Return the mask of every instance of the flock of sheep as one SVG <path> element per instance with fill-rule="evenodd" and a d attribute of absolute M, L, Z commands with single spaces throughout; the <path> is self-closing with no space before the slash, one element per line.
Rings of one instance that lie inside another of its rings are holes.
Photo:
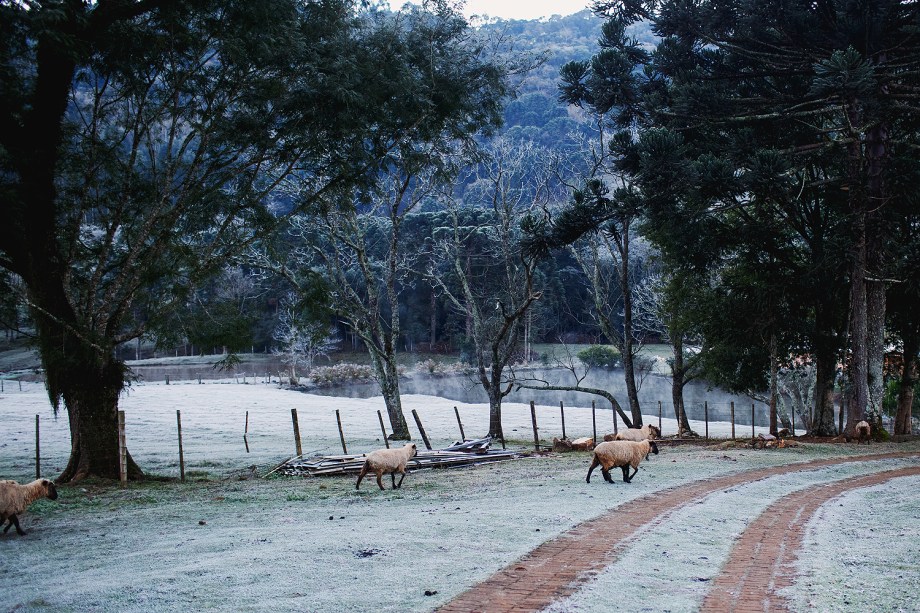
<path fill-rule="evenodd" d="M 585 481 L 590 483 L 591 472 L 600 464 L 604 479 L 608 482 L 613 482 L 609 472 L 611 468 L 621 467 L 624 481 L 629 484 L 637 472 L 640 464 L 651 453 L 658 454 L 659 450 L 654 440 L 660 436 L 660 429 L 653 425 L 647 424 L 639 429 L 628 429 L 619 432 L 594 448 L 594 455 Z M 368 454 L 359 474 L 355 487 L 359 489 L 361 482 L 368 472 L 376 473 L 376 481 L 381 490 L 385 489 L 381 479 L 384 474 L 390 474 L 394 490 L 401 487 L 406 471 L 407 462 L 418 453 L 415 443 L 410 443 L 400 448 L 376 450 Z M 402 474 L 398 484 L 395 479 L 396 472 Z M 631 466 L 632 474 L 628 473 Z"/>
<path fill-rule="evenodd" d="M 638 471 L 640 463 L 649 457 L 650 453 L 658 454 L 659 450 L 654 440 L 660 436 L 660 430 L 654 425 L 646 424 L 642 428 L 623 430 L 596 446 L 585 482 L 590 483 L 591 474 L 597 466 L 601 466 L 602 475 L 607 482 L 614 483 L 609 470 L 617 467 L 621 468 L 624 482 L 629 484 Z M 14 525 L 19 536 L 26 534 L 19 524 L 18 515 L 24 512 L 34 501 L 46 497 L 54 501 L 58 495 L 54 483 L 47 479 L 37 479 L 30 483 L 23 485 L 11 480 L 0 480 L 0 526 L 5 522 L 4 534 Z M 406 468 L 408 461 L 418 453 L 415 443 L 409 443 L 400 448 L 376 450 L 368 454 L 359 474 L 355 488 L 359 489 L 362 480 L 370 472 L 375 473 L 378 486 L 383 490 L 382 475 L 391 474 L 393 490 L 400 487 L 407 473 Z M 869 442 L 871 431 L 870 425 L 865 421 L 860 421 L 854 429 L 859 442 Z M 395 479 L 395 473 L 401 473 L 399 483 Z"/>

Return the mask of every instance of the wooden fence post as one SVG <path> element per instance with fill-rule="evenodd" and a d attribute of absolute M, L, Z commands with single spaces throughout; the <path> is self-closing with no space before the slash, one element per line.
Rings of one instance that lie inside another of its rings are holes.
<path fill-rule="evenodd" d="M 466 440 L 464 431 L 460 417 L 458 409 L 455 405 L 454 407 L 455 413 L 460 431 L 461 437 L 461 442 L 464 442 Z"/>
<path fill-rule="evenodd" d="M 348 454 L 345 440 L 341 420 L 340 416 L 340 412 L 337 408 L 336 412 L 336 416 L 340 438 L 341 444 L 343 449 L 343 453 L 347 455 Z"/>
<path fill-rule="evenodd" d="M 422 425 L 422 423 L 415 409 L 413 409 L 412 413 L 418 427 L 427 450 L 431 450 L 432 448 L 426 433 Z"/>
<path fill-rule="evenodd" d="M 565 419 L 563 401 L 560 401 L 561 424 L 562 430 L 562 439 L 566 439 Z"/>
<path fill-rule="evenodd" d="M 662 429 L 662 403 L 659 399 L 658 404 L 658 409 L 659 433 L 661 433 Z"/>
<path fill-rule="evenodd" d="M 384 442 L 387 449 L 389 449 L 389 442 L 387 436 L 381 411 L 377 410 L 378 417 L 383 437 Z"/>
<path fill-rule="evenodd" d="M 707 440 L 709 439 L 708 406 L 708 401 L 704 401 L 704 410 L 705 432 L 705 439 Z"/>
<path fill-rule="evenodd" d="M 756 438 L 755 435 L 755 405 L 756 404 L 752 403 L 752 439 Z"/>
<path fill-rule="evenodd" d="M 36 479 L 40 479 L 41 477 L 40 446 L 40 424 L 40 416 L 36 413 L 35 420 L 35 437 Z"/>
<path fill-rule="evenodd" d="M 118 444 L 119 466 L 119 480 L 122 485 L 126 485 L 127 481 L 127 454 L 125 428 L 125 412 L 119 409 L 117 416 L 117 430 Z"/>
<path fill-rule="evenodd" d="M 790 411 L 791 419 L 791 434 L 794 438 L 795 434 L 795 410 L 793 406 Z"/>
<path fill-rule="evenodd" d="M 185 482 L 185 472 L 184 457 L 182 437 L 181 415 L 180 410 L 176 409 L 177 421 L 177 428 L 178 436 L 179 454 L 180 476 L 180 481 Z M 248 411 L 247 413 L 247 422 L 248 420 Z"/>
<path fill-rule="evenodd" d="M 730 404 L 731 418 L 731 437 L 733 441 L 735 438 L 735 405 L 733 400 Z"/>
<path fill-rule="evenodd" d="M 613 415 L 613 423 L 614 433 L 615 435 L 618 431 L 617 418 L 617 414 L 615 405 L 612 402 L 611 407 Z"/>
<path fill-rule="evenodd" d="M 244 442 L 247 453 L 250 453 L 248 442 L 248 420 L 249 422 L 248 416 L 248 412 L 247 410 L 245 415 L 244 438 Z"/>
<path fill-rule="evenodd" d="M 592 400 L 592 420 L 593 440 L 596 446 L 597 442 L 597 438 L 596 415 L 596 404 L 594 400 Z"/>
<path fill-rule="evenodd" d="M 296 408 L 292 408 L 291 411 L 294 434 L 295 442 L 295 447 L 297 458 L 303 455 L 299 426 L 298 414 Z"/>
<path fill-rule="evenodd" d="M 530 405 L 532 422 L 533 431 L 535 448 L 536 451 L 539 451 L 539 440 L 537 422 L 534 401 L 530 401 Z"/>

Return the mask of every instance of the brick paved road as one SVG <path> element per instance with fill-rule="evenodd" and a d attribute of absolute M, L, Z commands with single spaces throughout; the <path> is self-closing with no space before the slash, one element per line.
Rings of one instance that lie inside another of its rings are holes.
<path fill-rule="evenodd" d="M 718 490 L 736 486 L 772 476 L 816 469 L 832 465 L 870 460 L 920 457 L 916 451 L 819 460 L 791 465 L 758 469 L 681 485 L 655 492 L 616 507 L 596 518 L 583 523 L 554 539 L 545 543 L 440 608 L 441 613 L 490 613 L 539 611 L 560 598 L 568 596 L 618 558 L 620 551 L 630 544 L 630 537 L 662 516 Z M 805 491 L 806 500 L 814 488 Z"/>
<path fill-rule="evenodd" d="M 804 538 L 807 523 L 823 504 L 847 491 L 876 485 L 895 478 L 920 474 L 920 467 L 911 467 L 841 480 L 816 486 L 785 496 L 768 507 L 745 531 L 735 545 L 721 574 L 715 579 L 712 589 L 704 600 L 701 611 L 715 613 L 781 611 L 790 611 L 789 603 L 776 592 L 791 585 L 795 577 L 794 565 L 799 547 Z"/>

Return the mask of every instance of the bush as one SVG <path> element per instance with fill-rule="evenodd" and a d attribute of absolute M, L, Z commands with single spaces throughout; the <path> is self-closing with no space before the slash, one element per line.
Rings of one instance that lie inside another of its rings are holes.
<path fill-rule="evenodd" d="M 342 363 L 327 367 L 315 367 L 311 372 L 311 378 L 314 384 L 318 387 L 323 387 L 353 383 L 366 383 L 374 380 L 374 374 L 371 366 L 348 363 Z"/>
<path fill-rule="evenodd" d="M 438 361 L 433 359 L 427 359 L 417 363 L 415 369 L 419 373 L 437 377 L 463 373 L 468 370 L 468 366 L 461 363 L 450 363 L 442 361 Z"/>
<path fill-rule="evenodd" d="M 587 366 L 594 368 L 613 369 L 620 365 L 619 355 L 618 351 L 609 346 L 593 345 L 578 352 L 577 356 L 580 361 Z"/>

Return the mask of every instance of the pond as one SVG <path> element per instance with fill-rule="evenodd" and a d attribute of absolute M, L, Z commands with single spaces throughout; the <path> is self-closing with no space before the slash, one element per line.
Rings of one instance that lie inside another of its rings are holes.
<path fill-rule="evenodd" d="M 755 425 L 769 426 L 768 406 L 745 395 L 731 394 L 700 381 L 692 381 L 684 387 L 684 400 L 688 418 L 702 420 L 707 412 L 710 421 L 731 421 L 731 402 L 735 403 L 735 424 L 751 424 L 751 408 L 754 404 Z M 400 387 L 402 394 L 420 394 L 441 397 L 465 403 L 488 403 L 487 395 L 478 381 L 462 375 L 431 377 L 418 374 L 401 379 Z M 523 389 L 514 391 L 504 400 L 508 402 L 527 403 L 531 401 L 541 405 L 557 405 L 561 402 L 567 407 L 591 407 L 592 399 L 598 408 L 609 409 L 608 401 L 601 397 L 584 393 Z M 660 400 L 663 417 L 674 417 L 670 375 L 650 374 L 642 383 L 639 393 L 640 406 L 645 415 L 657 415 Z M 608 371 L 593 371 L 584 382 L 582 386 L 605 389 L 613 395 L 628 414 L 628 408 L 623 369 L 615 369 Z M 367 398 L 380 395 L 379 389 L 375 383 L 312 389 L 311 393 L 323 395 Z M 546 368 L 542 369 L 528 369 L 522 376 L 556 385 L 570 385 L 573 381 L 570 373 L 563 369 Z"/>

